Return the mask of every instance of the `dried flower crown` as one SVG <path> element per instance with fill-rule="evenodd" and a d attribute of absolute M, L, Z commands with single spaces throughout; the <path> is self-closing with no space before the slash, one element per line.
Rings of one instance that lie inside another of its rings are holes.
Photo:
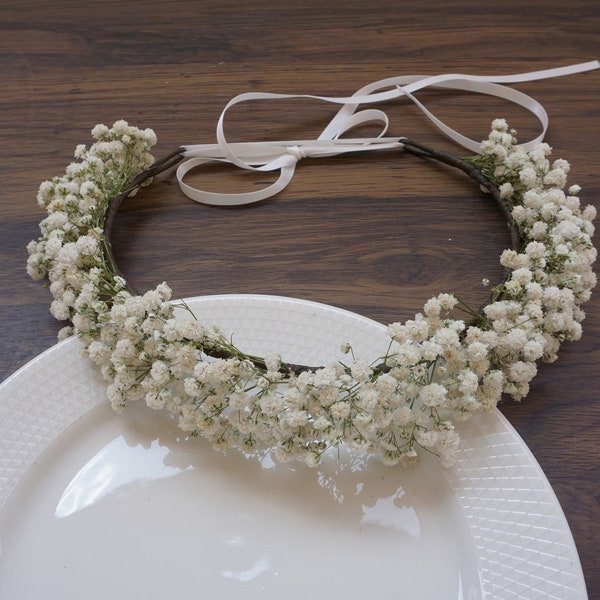
<path fill-rule="evenodd" d="M 40 226 L 42 236 L 28 245 L 28 272 L 34 279 L 49 277 L 53 317 L 73 323 L 61 335 L 75 334 L 83 341 L 86 355 L 98 365 L 108 382 L 108 396 L 115 411 L 123 410 L 128 403 L 142 399 L 153 409 L 166 409 L 178 417 L 180 428 L 192 435 L 203 435 L 218 449 L 239 448 L 246 452 L 269 447 L 278 461 L 297 459 L 314 466 L 326 450 L 346 443 L 353 452 L 380 454 L 386 463 L 414 464 L 420 447 L 439 455 L 443 464 L 451 464 L 460 439 L 454 424 L 479 411 L 491 411 L 504 393 L 518 400 L 526 396 L 540 360 L 554 362 L 561 342 L 580 339 L 584 314 L 579 306 L 590 298 L 596 279 L 591 267 L 597 255 L 592 243 L 594 206 L 580 207 L 578 186 L 566 187 L 569 164 L 561 159 L 550 162 L 551 147 L 540 142 L 527 151 L 516 145 L 515 133 L 499 118 L 475 157 L 464 160 L 402 138 L 394 143 L 412 154 L 445 162 L 463 170 L 491 194 L 504 210 L 512 232 L 513 248 L 504 251 L 499 259 L 507 273 L 505 280 L 492 288 L 489 303 L 479 311 L 470 311 L 452 294 L 442 293 L 428 300 L 413 320 L 389 325 L 389 350 L 372 364 L 362 360 L 345 344 L 348 360 L 316 368 L 289 364 L 275 353 L 262 357 L 248 355 L 210 325 L 197 320 L 183 301 L 171 301 L 171 289 L 164 283 L 140 296 L 130 289 L 114 263 L 110 246 L 110 227 L 119 204 L 158 173 L 182 161 L 183 148 L 156 162 L 150 152 L 157 139 L 152 129 L 139 130 L 120 120 L 110 128 L 99 124 L 91 131 L 95 141 L 91 147 L 78 146 L 65 175 L 41 184 L 37 200 L 49 213 Z M 454 315 L 459 308 L 467 312 L 463 320 Z"/>

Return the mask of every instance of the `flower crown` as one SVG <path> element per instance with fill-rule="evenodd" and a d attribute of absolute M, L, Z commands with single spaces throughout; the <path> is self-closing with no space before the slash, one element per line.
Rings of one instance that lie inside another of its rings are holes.
<path fill-rule="evenodd" d="M 594 206 L 580 207 L 579 186 L 566 187 L 569 164 L 562 159 L 551 161 L 551 148 L 540 142 L 527 151 L 516 145 L 515 132 L 498 118 L 476 156 L 465 160 L 400 137 L 395 145 L 421 157 L 442 161 L 462 170 L 497 200 L 510 225 L 513 248 L 505 250 L 499 258 L 507 273 L 504 280 L 491 288 L 489 302 L 479 310 L 471 310 L 452 294 L 442 293 L 428 300 L 413 320 L 388 326 L 389 346 L 386 353 L 370 364 L 354 355 L 352 347 L 340 340 L 347 361 L 314 367 L 286 363 L 276 352 L 262 357 L 248 355 L 210 324 L 199 322 L 182 300 L 173 300 L 166 282 L 139 296 L 117 269 L 110 247 L 111 222 L 120 203 L 158 173 L 180 163 L 185 152 L 179 149 L 157 162 L 149 152 L 156 143 L 155 132 L 118 121 L 111 127 L 95 126 L 92 147 L 77 146 L 74 163 L 68 166 L 65 175 L 41 183 L 37 202 L 49 212 L 40 225 L 42 237 L 29 243 L 28 273 L 36 280 L 48 276 L 53 300 L 50 310 L 55 318 L 72 322 L 59 336 L 77 335 L 83 342 L 86 355 L 98 365 L 108 382 L 108 398 L 116 412 L 131 402 L 142 400 L 152 409 L 165 409 L 177 416 L 182 431 L 207 438 L 219 451 L 237 447 L 246 453 L 268 447 L 278 461 L 299 460 L 314 466 L 328 449 L 347 444 L 352 452 L 379 454 L 387 464 L 414 464 L 421 448 L 436 454 L 444 465 L 451 465 L 460 439 L 454 424 L 478 412 L 492 410 L 504 393 L 519 401 L 527 395 L 539 361 L 554 362 L 561 342 L 580 339 L 584 314 L 580 306 L 589 299 L 597 280 L 591 268 L 597 253 L 592 243 Z"/>

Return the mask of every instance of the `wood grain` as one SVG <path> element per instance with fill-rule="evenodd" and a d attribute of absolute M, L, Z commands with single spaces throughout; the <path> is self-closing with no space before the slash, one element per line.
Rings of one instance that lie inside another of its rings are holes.
<path fill-rule="evenodd" d="M 395 0 L 257 3 L 244 0 L 164 3 L 153 0 L 92 3 L 38 1 L 0 4 L 0 162 L 3 178 L 1 206 L 0 377 L 4 377 L 54 343 L 59 326 L 48 314 L 49 292 L 25 275 L 25 244 L 37 235 L 37 224 L 43 216 L 34 199 L 39 182 L 63 171 L 77 143 L 87 142 L 92 125 L 121 118 L 157 130 L 160 156 L 182 143 L 211 142 L 218 114 L 231 96 L 250 90 L 290 93 L 349 94 L 366 83 L 394 75 L 443 73 L 506 74 L 565 65 L 599 58 L 600 6 L 595 0 L 574 0 L 566 6 L 539 0 L 486 3 L 464 0 L 418 3 Z M 233 292 L 280 294 L 331 303 L 385 322 L 409 318 L 434 292 L 455 291 L 475 305 L 486 297 L 479 281 L 502 274 L 496 258 L 509 241 L 500 212 L 460 174 L 390 151 L 377 158 L 360 156 L 301 162 L 294 183 L 276 199 L 241 209 L 216 209 L 197 205 L 182 197 L 172 179 L 164 178 L 126 203 L 116 220 L 115 247 L 121 265 L 141 290 L 166 279 L 180 296 Z M 590 598 L 600 598 L 600 575 L 597 565 L 600 530 L 600 374 L 600 301 L 597 294 L 587 306 L 583 340 L 565 347 L 557 364 L 542 367 L 526 402 L 504 404 L 501 409 L 524 438 L 552 483 L 570 524 L 584 568 Z M 550 116 L 549 144 L 573 165 L 571 179 L 584 187 L 584 202 L 598 204 L 600 71 L 515 86 L 542 101 Z M 317 135 L 333 114 L 330 107 L 313 102 L 292 101 L 235 108 L 225 125 L 232 139 L 276 139 Z M 529 113 L 495 99 L 425 90 L 419 96 L 436 114 L 469 137 L 483 138 L 493 117 L 505 115 L 525 139 L 539 131 Z M 389 106 L 392 132 L 456 152 L 408 101 Z M 243 177 L 224 170 L 203 170 L 193 177 L 215 190 L 253 189 L 270 178 Z"/>

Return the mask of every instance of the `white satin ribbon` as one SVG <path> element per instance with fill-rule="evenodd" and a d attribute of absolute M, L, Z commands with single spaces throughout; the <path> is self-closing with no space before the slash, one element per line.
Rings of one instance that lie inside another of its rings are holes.
<path fill-rule="evenodd" d="M 214 205 L 241 205 L 263 200 L 276 194 L 286 187 L 293 177 L 296 165 L 302 158 L 326 157 L 352 152 L 399 148 L 403 146 L 401 137 L 384 137 L 389 127 L 389 118 L 383 110 L 370 108 L 357 111 L 360 106 L 389 101 L 404 97 L 410 100 L 444 133 L 457 144 L 475 153 L 479 152 L 480 142 L 464 136 L 438 119 L 414 96 L 415 92 L 427 87 L 461 90 L 498 97 L 523 107 L 532 113 L 541 123 L 542 131 L 538 136 L 519 146 L 527 151 L 543 140 L 548 128 L 548 116 L 542 105 L 532 97 L 504 85 L 574 74 L 600 68 L 600 62 L 596 60 L 569 66 L 513 75 L 499 76 L 480 76 L 460 74 L 445 74 L 434 76 L 413 75 L 388 78 L 366 85 L 349 97 L 331 97 L 300 94 L 283 94 L 252 92 L 240 94 L 228 102 L 218 120 L 216 132 L 217 144 L 184 145 L 184 156 L 188 158 L 178 166 L 176 176 L 183 193 L 197 202 Z M 342 106 L 317 139 L 311 140 L 270 141 L 229 143 L 224 132 L 224 122 L 227 111 L 237 104 L 257 100 L 300 99 L 314 99 Z M 205 191 L 186 184 L 182 179 L 190 170 L 202 164 L 215 161 L 232 164 L 246 170 L 262 172 L 280 171 L 278 179 L 268 187 L 251 192 L 228 194 Z M 378 136 L 369 138 L 342 138 L 341 136 L 356 127 L 367 123 L 377 124 L 382 128 Z"/>

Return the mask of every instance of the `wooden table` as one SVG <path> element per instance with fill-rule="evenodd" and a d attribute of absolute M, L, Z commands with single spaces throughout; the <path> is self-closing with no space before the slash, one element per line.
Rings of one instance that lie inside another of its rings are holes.
<path fill-rule="evenodd" d="M 545 1 L 483 3 L 467 0 L 414 3 L 395 0 L 261 3 L 248 1 L 114 2 L 37 1 L 24 3 L 4 1 L 0 7 L 0 119 L 2 186 L 0 318 L 0 377 L 6 377 L 53 343 L 60 325 L 48 315 L 49 291 L 25 275 L 25 244 L 36 236 L 42 214 L 34 199 L 40 181 L 62 173 L 77 143 L 88 143 L 91 126 L 123 118 L 158 132 L 158 155 L 185 143 L 213 142 L 218 114 L 231 97 L 245 91 L 347 95 L 369 82 L 396 75 L 449 73 L 508 74 L 566 65 L 599 58 L 600 4 L 591 0 L 572 0 L 567 7 Z M 481 277 L 500 277 L 497 256 L 508 242 L 501 215 L 464 177 L 391 150 L 375 157 L 362 155 L 301 162 L 293 184 L 277 198 L 245 208 L 217 209 L 195 204 L 180 194 L 172 178 L 162 180 L 126 204 L 118 217 L 115 244 L 119 263 L 140 290 L 166 279 L 179 297 L 223 293 L 258 293 L 294 296 L 340 306 L 386 323 L 411 317 L 433 293 L 453 290 L 474 304 L 485 299 Z M 600 532 L 600 374 L 600 295 L 587 304 L 583 340 L 563 347 L 557 364 L 542 366 L 526 401 L 501 407 L 541 464 L 564 509 L 581 556 L 590 598 L 600 598 L 600 571 L 597 567 Z M 584 202 L 598 204 L 600 71 L 513 86 L 539 99 L 550 114 L 549 144 L 572 164 L 571 181 L 582 185 Z M 332 107 L 317 102 L 292 100 L 275 104 L 262 103 L 233 110 L 226 129 L 235 140 L 314 138 L 333 115 Z M 485 138 L 491 118 L 504 115 L 526 140 L 539 132 L 538 122 L 523 110 L 489 97 L 428 90 L 418 96 L 438 115 L 470 138 Z M 460 153 L 408 102 L 398 101 L 386 108 L 391 116 L 391 132 Z M 229 168 L 202 172 L 201 184 L 222 191 L 253 189 L 271 176 L 241 178 Z"/>

